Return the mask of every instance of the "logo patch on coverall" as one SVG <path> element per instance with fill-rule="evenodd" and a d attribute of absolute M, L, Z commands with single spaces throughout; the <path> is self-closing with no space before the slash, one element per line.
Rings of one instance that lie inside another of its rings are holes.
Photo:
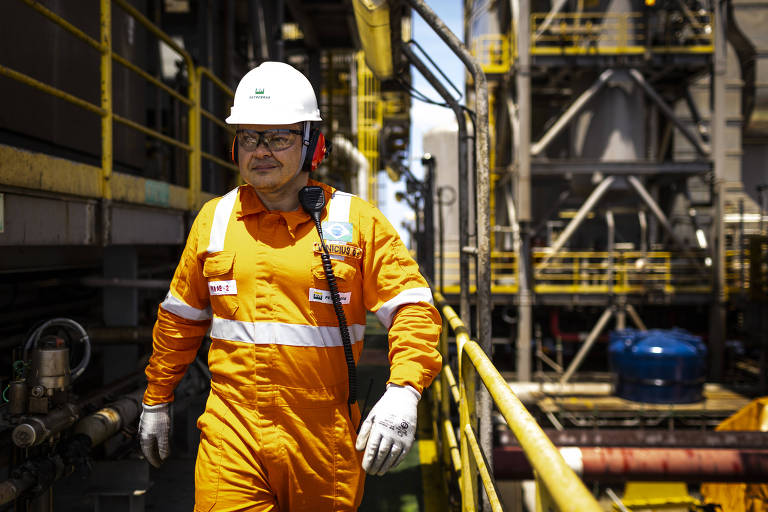
<path fill-rule="evenodd" d="M 214 281 L 208 283 L 209 291 L 209 295 L 237 295 L 237 286 L 235 280 L 229 280 L 225 281 Z"/>
<path fill-rule="evenodd" d="M 326 239 L 325 244 L 330 255 L 341 256 L 359 259 L 362 257 L 362 249 L 353 245 L 334 243 Z M 314 242 L 314 252 L 319 253 L 323 252 L 320 242 Z"/>
<path fill-rule="evenodd" d="M 353 230 L 352 223 L 346 222 L 331 222 L 327 221 L 322 223 L 323 238 L 327 240 L 348 242 L 352 242 Z"/>
<path fill-rule="evenodd" d="M 319 302 L 327 304 L 333 304 L 331 293 L 330 291 L 321 289 L 309 288 L 309 302 Z M 351 297 L 351 292 L 339 292 L 340 300 L 341 304 L 349 304 Z"/>

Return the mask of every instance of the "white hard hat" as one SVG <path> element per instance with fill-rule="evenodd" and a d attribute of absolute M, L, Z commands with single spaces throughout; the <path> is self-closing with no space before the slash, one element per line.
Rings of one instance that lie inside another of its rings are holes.
<path fill-rule="evenodd" d="M 280 62 L 265 62 L 250 71 L 242 78 L 237 87 L 230 116 L 225 121 L 229 124 L 291 124 L 303 121 L 321 121 L 315 93 L 309 80 L 300 72 L 290 65 Z"/>

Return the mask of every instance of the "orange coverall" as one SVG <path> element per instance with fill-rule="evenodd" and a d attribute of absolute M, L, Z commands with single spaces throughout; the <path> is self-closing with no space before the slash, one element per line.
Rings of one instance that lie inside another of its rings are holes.
<path fill-rule="evenodd" d="M 203 206 L 192 227 L 167 297 L 159 308 L 154 333 L 154 351 L 146 371 L 148 386 L 143 401 L 149 405 L 172 402 L 174 389 L 193 360 L 209 327 L 212 343 L 207 361 L 213 378 L 205 412 L 198 420 L 201 437 L 195 472 L 195 510 L 321 511 L 356 510 L 361 501 L 364 478 L 360 453 L 353 448 L 361 412 L 355 404 L 349 418 L 347 372 L 341 337 L 320 257 L 319 237 L 312 219 L 301 209 L 289 212 L 267 211 L 253 188 L 246 184 Z M 392 226 L 377 209 L 365 201 L 310 180 L 324 189 L 327 203 L 321 219 L 349 328 L 355 362 L 362 352 L 366 310 L 372 311 L 389 331 L 390 383 L 411 386 L 422 393 L 441 369 L 441 358 L 436 349 L 441 323 L 426 283 Z"/>

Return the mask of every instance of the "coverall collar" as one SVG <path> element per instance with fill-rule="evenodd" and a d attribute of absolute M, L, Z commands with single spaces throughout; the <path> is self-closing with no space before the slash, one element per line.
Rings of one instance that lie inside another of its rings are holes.
<path fill-rule="evenodd" d="M 287 212 L 275 210 L 271 211 L 266 208 L 256 192 L 250 185 L 242 185 L 239 192 L 236 214 L 238 221 L 246 216 L 255 214 L 268 213 L 272 213 L 280 215 L 285 221 L 291 238 L 295 238 L 295 232 L 297 227 L 303 223 L 312 221 L 311 217 L 300 207 L 296 210 Z M 309 179 L 308 186 L 319 186 L 324 190 L 326 198 L 326 207 L 321 215 L 321 219 L 327 217 L 327 206 L 335 189 L 325 184 Z"/>

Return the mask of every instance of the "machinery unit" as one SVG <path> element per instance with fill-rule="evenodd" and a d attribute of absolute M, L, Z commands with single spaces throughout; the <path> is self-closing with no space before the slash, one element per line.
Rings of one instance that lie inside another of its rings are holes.
<path fill-rule="evenodd" d="M 632 329 L 611 332 L 609 346 L 610 366 L 614 376 L 615 392 L 620 397 L 638 402 L 657 403 L 689 403 L 701 401 L 703 397 L 703 389 L 706 373 L 706 360 L 707 350 L 700 337 L 693 336 L 682 330 L 669 330 L 653 329 L 645 332 Z"/>

